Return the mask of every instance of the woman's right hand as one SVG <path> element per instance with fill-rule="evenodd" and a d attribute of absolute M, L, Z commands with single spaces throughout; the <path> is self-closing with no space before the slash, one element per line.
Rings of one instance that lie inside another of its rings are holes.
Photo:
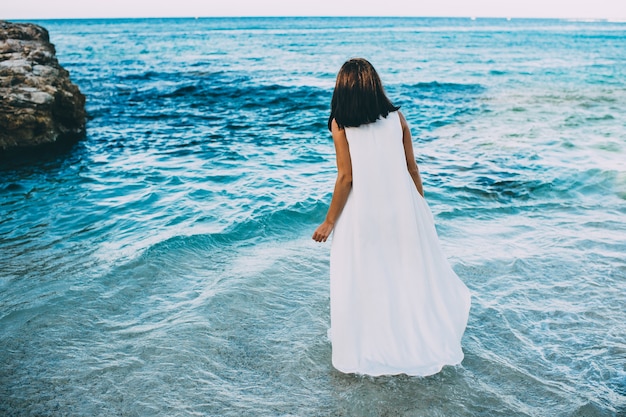
<path fill-rule="evenodd" d="M 327 221 L 324 221 L 315 231 L 312 237 L 312 239 L 316 241 L 317 242 L 326 242 L 332 231 L 335 225 Z"/>

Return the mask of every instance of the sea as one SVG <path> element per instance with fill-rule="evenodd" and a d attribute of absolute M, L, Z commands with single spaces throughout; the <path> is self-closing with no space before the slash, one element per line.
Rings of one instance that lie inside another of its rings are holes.
<path fill-rule="evenodd" d="M 0 163 L 0 416 L 353 416 L 626 417 L 626 21 L 439 18 L 214 18 L 59 20 L 34 21 L 48 29 L 59 60 L 87 98 L 88 121 L 85 139 L 62 151 L 2 159 Z M 410 123 L 415 153 L 443 248 L 457 274 L 472 291 L 472 308 L 463 341 L 464 362 L 430 377 L 387 376 L 375 377 L 340 373 L 332 368 L 329 339 L 329 243 L 317 244 L 310 237 L 327 212 L 336 173 L 334 147 L 326 125 L 335 77 L 344 60 L 364 56 L 377 68 L 388 94 Z"/>

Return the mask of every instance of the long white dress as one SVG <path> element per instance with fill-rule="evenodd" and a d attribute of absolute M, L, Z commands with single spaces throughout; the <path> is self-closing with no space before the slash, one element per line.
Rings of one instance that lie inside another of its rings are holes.
<path fill-rule="evenodd" d="M 378 375 L 402 374 L 424 376 L 438 373 L 444 365 L 458 365 L 464 357 L 460 342 L 467 323 L 471 301 L 469 290 L 452 269 L 440 246 L 432 214 L 425 200 L 418 192 L 408 172 L 402 140 L 402 128 L 397 111 L 373 123 L 345 129 L 352 163 L 353 184 L 345 206 L 334 228 L 331 250 L 330 268 L 331 327 L 329 334 L 332 344 L 332 364 L 339 372 Z"/>

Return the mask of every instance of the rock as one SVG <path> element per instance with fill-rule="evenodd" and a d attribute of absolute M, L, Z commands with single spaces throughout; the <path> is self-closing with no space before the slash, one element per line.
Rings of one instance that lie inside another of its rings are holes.
<path fill-rule="evenodd" d="M 0 20 L 0 155 L 10 150 L 19 151 L 34 149 L 43 145 L 53 145 L 76 141 L 84 135 L 86 119 L 85 104 L 85 97 L 70 80 L 68 71 L 61 67 L 56 58 L 54 45 L 49 42 L 49 34 L 45 28 L 32 24 L 18 24 Z"/>

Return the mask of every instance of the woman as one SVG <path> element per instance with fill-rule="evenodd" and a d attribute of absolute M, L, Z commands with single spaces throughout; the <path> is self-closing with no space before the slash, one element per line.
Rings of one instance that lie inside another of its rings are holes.
<path fill-rule="evenodd" d="M 338 173 L 330 206 L 325 221 L 314 231 L 313 240 L 324 243 L 333 231 L 330 264 L 330 277 L 332 364 L 341 372 L 374 375 L 404 374 L 422 376 L 436 374 L 445 365 L 461 364 L 463 357 L 460 341 L 466 327 L 470 305 L 470 292 L 453 271 L 441 249 L 430 210 L 423 196 L 422 182 L 414 156 L 410 129 L 403 115 L 387 98 L 379 77 L 372 65 L 364 59 L 351 59 L 344 64 L 338 74 L 332 98 L 328 126 L 334 140 Z"/>

